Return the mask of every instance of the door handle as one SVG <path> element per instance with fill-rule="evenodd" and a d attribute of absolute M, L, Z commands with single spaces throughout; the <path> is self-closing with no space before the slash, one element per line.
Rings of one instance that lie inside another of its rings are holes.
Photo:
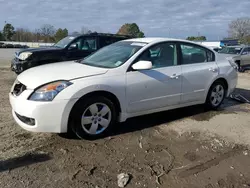
<path fill-rule="evenodd" d="M 216 72 L 218 70 L 215 68 L 209 68 L 208 70 L 212 72 Z"/>
<path fill-rule="evenodd" d="M 180 75 L 174 74 L 171 76 L 169 77 L 172 79 L 178 79 Z"/>

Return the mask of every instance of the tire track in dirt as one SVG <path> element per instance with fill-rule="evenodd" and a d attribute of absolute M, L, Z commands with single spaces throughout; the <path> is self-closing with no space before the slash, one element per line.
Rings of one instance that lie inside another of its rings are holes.
<path fill-rule="evenodd" d="M 244 148 L 242 147 L 237 146 L 232 150 L 230 151 L 220 155 L 220 156 L 214 158 L 202 163 L 189 168 L 189 169 L 186 170 L 179 173 L 179 176 L 183 178 L 192 175 L 197 174 L 206 170 L 214 166 L 216 166 L 222 161 L 229 158 L 239 154 L 243 152 L 241 151 L 244 151 Z"/>

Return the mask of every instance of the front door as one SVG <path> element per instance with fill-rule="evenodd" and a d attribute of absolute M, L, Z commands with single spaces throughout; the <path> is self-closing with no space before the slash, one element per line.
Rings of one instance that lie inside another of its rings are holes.
<path fill-rule="evenodd" d="M 69 46 L 67 50 L 67 60 L 75 60 L 83 58 L 89 55 L 95 51 L 97 50 L 97 42 L 95 37 L 80 37 Z"/>
<path fill-rule="evenodd" d="M 133 113 L 161 108 L 168 106 L 175 105 L 179 104 L 180 100 L 181 92 L 181 67 L 178 63 L 177 52 L 177 47 L 175 43 L 160 43 L 148 49 L 141 54 L 134 63 L 143 60 L 151 61 L 154 67 L 150 70 L 135 71 L 133 70 L 127 72 L 126 78 L 127 82 L 126 93 L 128 105 L 127 110 L 128 113 Z"/>
<path fill-rule="evenodd" d="M 182 54 L 182 66 L 181 64 L 182 70 L 182 91 L 181 102 L 184 103 L 203 101 L 206 97 L 207 90 L 209 89 L 210 85 L 214 79 L 218 74 L 218 67 L 215 61 L 215 56 L 213 52 L 209 50 L 193 44 L 187 43 L 181 43 L 180 46 Z"/>
<path fill-rule="evenodd" d="M 241 56 L 241 66 L 250 66 L 250 47 L 248 47 L 244 48 L 244 49 Z"/>

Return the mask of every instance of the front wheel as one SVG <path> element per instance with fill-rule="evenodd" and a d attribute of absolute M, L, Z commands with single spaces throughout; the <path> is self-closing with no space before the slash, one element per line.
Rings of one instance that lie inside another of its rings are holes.
<path fill-rule="evenodd" d="M 215 109 L 219 108 L 223 101 L 225 97 L 226 93 L 226 88 L 224 83 L 220 81 L 216 81 L 211 87 L 208 93 L 206 101 L 206 106 L 210 108 L 211 109 Z"/>
<path fill-rule="evenodd" d="M 103 136 L 108 133 L 108 132 L 115 123 L 117 118 L 116 111 L 115 107 L 112 101 L 106 98 L 107 97 L 95 96 L 97 97 L 93 97 L 79 101 L 74 109 L 72 116 L 72 124 L 70 125 L 73 132 L 78 138 L 95 139 Z"/>
<path fill-rule="evenodd" d="M 237 66 L 238 73 L 239 72 L 244 72 L 244 67 L 243 69 L 240 62 L 236 62 Z"/>

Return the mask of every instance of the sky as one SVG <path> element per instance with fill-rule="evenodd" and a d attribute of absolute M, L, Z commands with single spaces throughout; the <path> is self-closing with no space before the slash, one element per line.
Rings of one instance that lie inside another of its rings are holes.
<path fill-rule="evenodd" d="M 5 21 L 12 24 L 16 28 L 26 28 L 33 30 L 40 27 L 44 24 L 50 24 L 57 28 L 67 28 L 70 32 L 77 31 L 81 31 L 82 27 L 88 28 L 93 31 L 102 32 L 116 33 L 124 23 L 137 23 L 147 37 L 160 37 L 183 38 L 194 35 L 205 35 L 208 40 L 217 40 L 228 36 L 228 24 L 233 20 L 239 17 L 245 17 L 250 16 L 250 0 L 160 0 L 0 0 L 0 30 L 4 27 Z"/>

